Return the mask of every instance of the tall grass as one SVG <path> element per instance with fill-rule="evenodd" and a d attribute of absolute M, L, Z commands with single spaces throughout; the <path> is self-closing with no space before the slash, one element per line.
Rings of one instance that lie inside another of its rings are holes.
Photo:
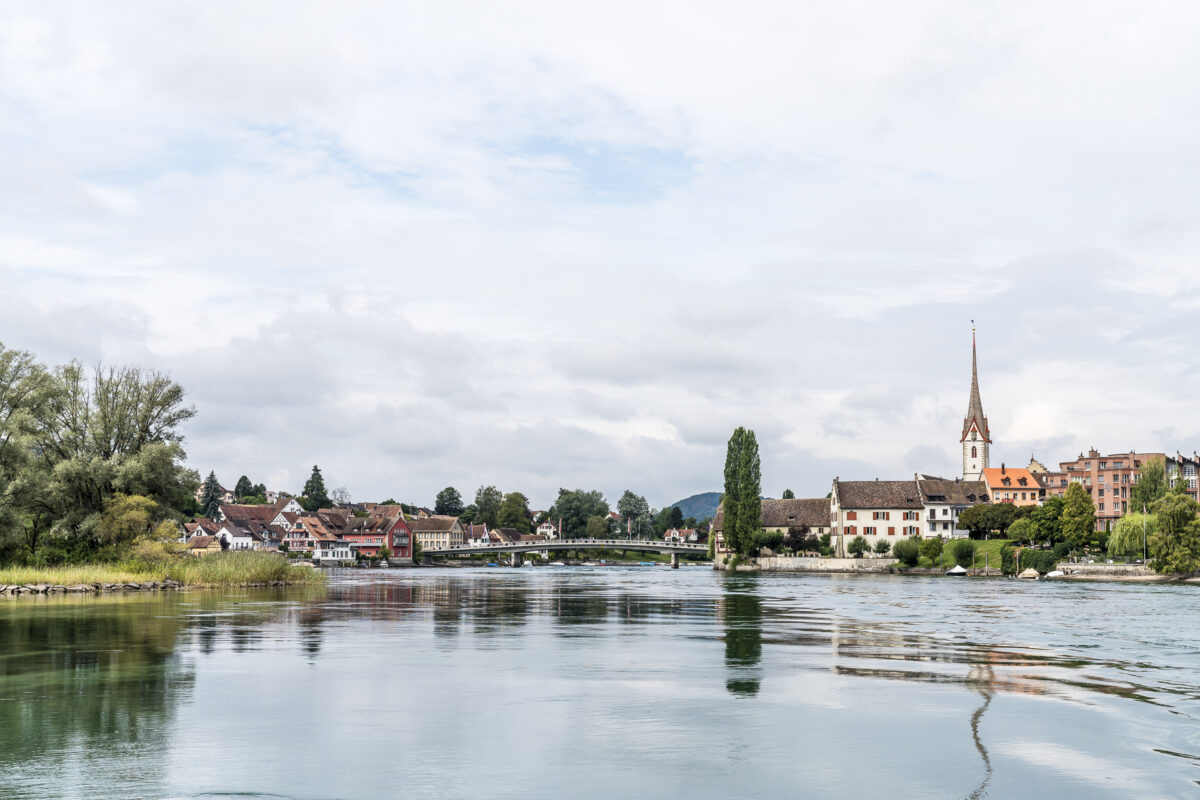
<path fill-rule="evenodd" d="M 190 586 L 230 586 L 278 581 L 294 584 L 324 582 L 324 573 L 307 566 L 293 566 L 276 554 L 252 551 L 216 553 L 202 557 L 183 556 L 157 562 L 129 561 L 117 564 L 76 565 L 52 567 L 0 567 L 0 584 L 47 584 L 68 586 L 78 584 L 146 582 L 172 579 Z"/>
<path fill-rule="evenodd" d="M 222 586 L 279 581 L 290 583 L 319 583 L 325 581 L 324 573 L 309 566 L 295 566 L 276 554 L 252 551 L 236 551 L 209 555 L 201 557 L 186 557 L 168 564 L 168 576 L 187 585 L 208 586 Z"/>

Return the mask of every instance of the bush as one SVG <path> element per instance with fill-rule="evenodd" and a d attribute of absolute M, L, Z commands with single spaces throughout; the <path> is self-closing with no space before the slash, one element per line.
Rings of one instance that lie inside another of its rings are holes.
<path fill-rule="evenodd" d="M 1056 554 L 1056 550 L 1039 550 L 1025 549 L 1021 551 L 1019 562 L 1019 570 L 1033 568 L 1041 574 L 1045 574 L 1055 569 L 1060 558 Z"/>
<path fill-rule="evenodd" d="M 1006 545 L 1001 548 L 1001 570 L 1002 574 L 1011 576 L 1017 574 L 1018 570 L 1018 566 L 1016 554 L 1016 550 L 1011 545 Z"/>
<path fill-rule="evenodd" d="M 921 553 L 921 548 L 915 538 L 910 538 L 897 542 L 893 549 L 893 555 L 907 566 L 914 566 L 918 563 Z"/>
<path fill-rule="evenodd" d="M 972 565 L 975 551 L 975 545 L 973 541 L 965 539 L 961 539 L 953 542 L 950 548 L 950 554 L 956 564 L 965 567 L 969 567 Z"/>
<path fill-rule="evenodd" d="M 869 549 L 869 545 L 862 535 L 856 535 L 852 541 L 847 546 L 847 552 L 856 558 L 861 558 L 865 552 Z"/>
<path fill-rule="evenodd" d="M 887 555 L 891 550 L 891 544 L 886 540 L 879 540 L 876 544 L 874 548 L 875 553 L 881 555 Z"/>
<path fill-rule="evenodd" d="M 920 543 L 920 555 L 926 557 L 933 563 L 937 563 L 941 556 L 943 551 L 944 541 L 940 535 L 929 539 L 923 539 Z"/>
<path fill-rule="evenodd" d="M 782 547 L 785 537 L 784 533 L 777 531 L 760 531 L 755 534 L 753 541 L 753 547 L 757 550 L 765 547 L 777 553 Z"/>

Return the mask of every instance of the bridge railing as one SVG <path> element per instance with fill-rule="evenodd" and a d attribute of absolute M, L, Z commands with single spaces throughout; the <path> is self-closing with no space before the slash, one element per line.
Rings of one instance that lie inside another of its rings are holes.
<path fill-rule="evenodd" d="M 468 544 L 453 544 L 445 546 L 425 548 L 429 551 L 444 552 L 450 551 L 465 552 L 488 549 L 512 547 L 525 547 L 536 549 L 549 545 L 561 546 L 597 547 L 617 549 L 633 549 L 639 546 L 665 547 L 694 549 L 698 551 L 707 551 L 707 544 L 661 540 L 605 539 L 553 539 L 539 542 L 505 542 L 484 545 Z"/>

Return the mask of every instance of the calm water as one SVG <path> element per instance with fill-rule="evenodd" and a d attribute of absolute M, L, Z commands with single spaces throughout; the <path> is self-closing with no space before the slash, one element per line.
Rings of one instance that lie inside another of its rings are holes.
<path fill-rule="evenodd" d="M 725 576 L 700 568 L 496 568 L 335 573 L 328 588 L 90 598 L 5 599 L 0 609 L 0 798 L 218 798 L 571 797 L 1101 798 L 1200 797 L 1200 588 L 841 576 Z"/>

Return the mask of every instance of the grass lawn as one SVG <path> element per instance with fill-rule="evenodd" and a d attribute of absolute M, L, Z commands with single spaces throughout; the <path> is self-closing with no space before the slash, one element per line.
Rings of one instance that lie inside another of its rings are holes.
<path fill-rule="evenodd" d="M 276 554 L 250 551 L 216 553 L 202 557 L 182 556 L 172 561 L 157 563 L 132 561 L 115 564 L 72 565 L 51 567 L 0 567 L 0 584 L 45 584 L 69 586 L 78 584 L 147 582 L 171 579 L 190 586 L 229 586 L 276 581 L 291 583 L 321 583 L 325 578 L 323 573 L 308 566 L 293 566 Z"/>
<path fill-rule="evenodd" d="M 1001 563 L 1001 548 L 1012 543 L 1009 539 L 992 539 L 984 541 L 974 541 L 975 549 L 974 563 L 970 568 L 983 570 L 986 562 L 989 569 L 999 570 Z M 948 540 L 944 545 L 942 559 L 931 561 L 923 556 L 920 560 L 919 566 L 928 567 L 939 567 L 943 565 L 947 569 L 953 566 L 955 562 L 950 553 L 950 548 L 955 540 Z"/>

